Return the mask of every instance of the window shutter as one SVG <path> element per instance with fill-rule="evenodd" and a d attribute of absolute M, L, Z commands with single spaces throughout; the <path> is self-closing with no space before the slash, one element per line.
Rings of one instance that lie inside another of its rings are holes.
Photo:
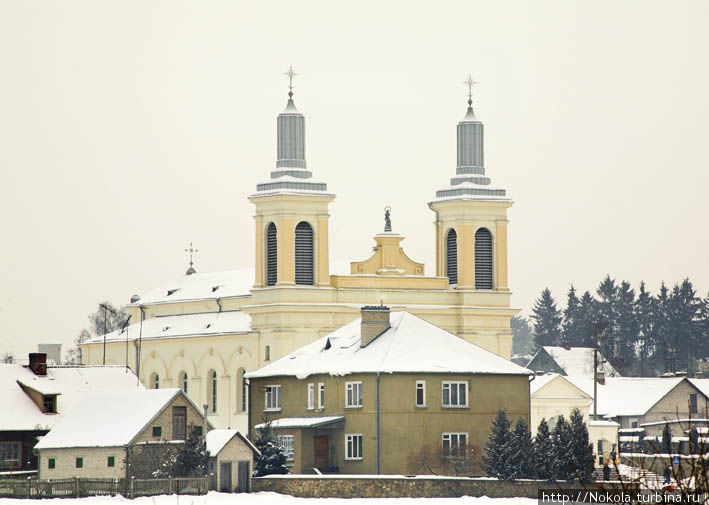
<path fill-rule="evenodd" d="M 457 235 L 455 230 L 451 229 L 447 234 L 446 245 L 446 274 L 449 279 L 449 285 L 457 284 Z"/>
<path fill-rule="evenodd" d="M 479 228 L 475 235 L 475 285 L 476 289 L 493 289 L 493 262 L 492 239 L 490 231 L 485 228 Z"/>
<path fill-rule="evenodd" d="M 267 286 L 275 285 L 277 281 L 277 230 L 274 223 L 270 223 L 267 229 L 267 283 L 266 281 Z"/>
<path fill-rule="evenodd" d="M 296 226 L 295 233 L 295 280 L 296 284 L 305 285 L 313 285 L 314 281 L 313 268 L 313 232 L 311 226 L 306 222 L 301 222 Z"/>

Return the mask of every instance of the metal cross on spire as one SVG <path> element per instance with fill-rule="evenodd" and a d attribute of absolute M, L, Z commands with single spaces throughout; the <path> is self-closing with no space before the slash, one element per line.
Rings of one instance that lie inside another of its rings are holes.
<path fill-rule="evenodd" d="M 468 78 L 462 82 L 468 86 L 468 98 L 469 96 L 468 104 L 472 106 L 472 91 L 473 85 L 477 84 L 477 82 L 473 80 L 470 74 L 469 73 Z"/>
<path fill-rule="evenodd" d="M 292 91 L 293 87 L 293 77 L 297 76 L 298 75 L 294 70 L 292 66 L 293 65 L 290 65 L 288 71 L 283 75 L 287 75 L 289 78 L 289 96 L 292 97 L 293 93 Z"/>
<path fill-rule="evenodd" d="M 188 252 L 190 256 L 190 260 L 189 264 L 191 268 L 193 265 L 193 254 L 199 251 L 198 250 L 193 248 L 193 244 L 191 241 L 189 249 L 185 249 L 185 252 Z"/>

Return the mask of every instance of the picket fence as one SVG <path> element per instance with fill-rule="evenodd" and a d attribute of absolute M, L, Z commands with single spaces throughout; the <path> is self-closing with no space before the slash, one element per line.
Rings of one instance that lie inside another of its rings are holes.
<path fill-rule="evenodd" d="M 23 479 L 0 479 L 0 498 L 72 498 L 120 494 L 130 498 L 168 494 L 182 494 L 195 495 L 207 493 L 213 481 L 209 476 L 199 477 L 152 479 L 128 479 L 72 478 L 68 479 L 40 480 L 31 478 Z"/>

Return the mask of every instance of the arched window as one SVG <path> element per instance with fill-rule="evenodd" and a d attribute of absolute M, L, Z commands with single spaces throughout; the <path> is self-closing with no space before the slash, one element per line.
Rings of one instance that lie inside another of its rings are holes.
<path fill-rule="evenodd" d="M 240 412 L 247 412 L 248 406 L 248 391 L 247 382 L 245 378 L 243 377 L 246 372 L 244 368 L 239 368 L 237 375 L 237 389 L 238 393 L 237 404 Z"/>
<path fill-rule="evenodd" d="M 492 236 L 489 230 L 485 228 L 479 228 L 475 234 L 475 289 L 493 289 L 493 263 Z"/>
<path fill-rule="evenodd" d="M 186 372 L 182 371 L 179 375 L 179 385 L 184 392 L 187 393 L 188 391 L 188 377 Z"/>
<path fill-rule="evenodd" d="M 266 282 L 267 286 L 275 285 L 277 281 L 277 229 L 275 223 L 270 223 L 267 228 L 266 251 L 266 257 L 267 261 L 266 270 Z"/>
<path fill-rule="evenodd" d="M 313 266 L 313 230 L 309 223 L 305 222 L 299 222 L 295 229 L 295 280 L 296 284 L 305 285 L 313 285 L 314 281 Z"/>
<path fill-rule="evenodd" d="M 209 410 L 213 413 L 217 411 L 217 372 L 211 369 L 208 373 L 208 392 Z"/>
<path fill-rule="evenodd" d="M 160 382 L 159 376 L 157 373 L 153 373 L 150 380 L 150 384 L 153 389 L 159 389 L 159 380 Z"/>
<path fill-rule="evenodd" d="M 457 262 L 457 234 L 455 229 L 450 229 L 446 238 L 446 275 L 449 279 L 449 285 L 457 284 L 457 277 L 458 273 Z"/>

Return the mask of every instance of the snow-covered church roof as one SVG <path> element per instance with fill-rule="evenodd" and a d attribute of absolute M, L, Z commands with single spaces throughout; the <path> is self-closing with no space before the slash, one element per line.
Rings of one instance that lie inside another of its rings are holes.
<path fill-rule="evenodd" d="M 255 378 L 278 376 L 297 376 L 300 380 L 316 374 L 342 375 L 379 372 L 388 373 L 407 372 L 530 375 L 530 371 L 407 312 L 391 312 L 389 328 L 365 347 L 360 346 L 361 319 L 357 319 L 332 333 L 244 377 Z"/>
<path fill-rule="evenodd" d="M 47 376 L 36 375 L 27 367 L 16 364 L 0 364 L 0 431 L 29 431 L 37 429 L 49 429 L 68 413 L 88 394 L 95 392 L 142 391 L 143 387 L 131 371 L 119 366 L 67 366 L 47 367 Z M 46 395 L 57 395 L 57 413 L 44 413 L 23 389 L 22 385 Z"/>

